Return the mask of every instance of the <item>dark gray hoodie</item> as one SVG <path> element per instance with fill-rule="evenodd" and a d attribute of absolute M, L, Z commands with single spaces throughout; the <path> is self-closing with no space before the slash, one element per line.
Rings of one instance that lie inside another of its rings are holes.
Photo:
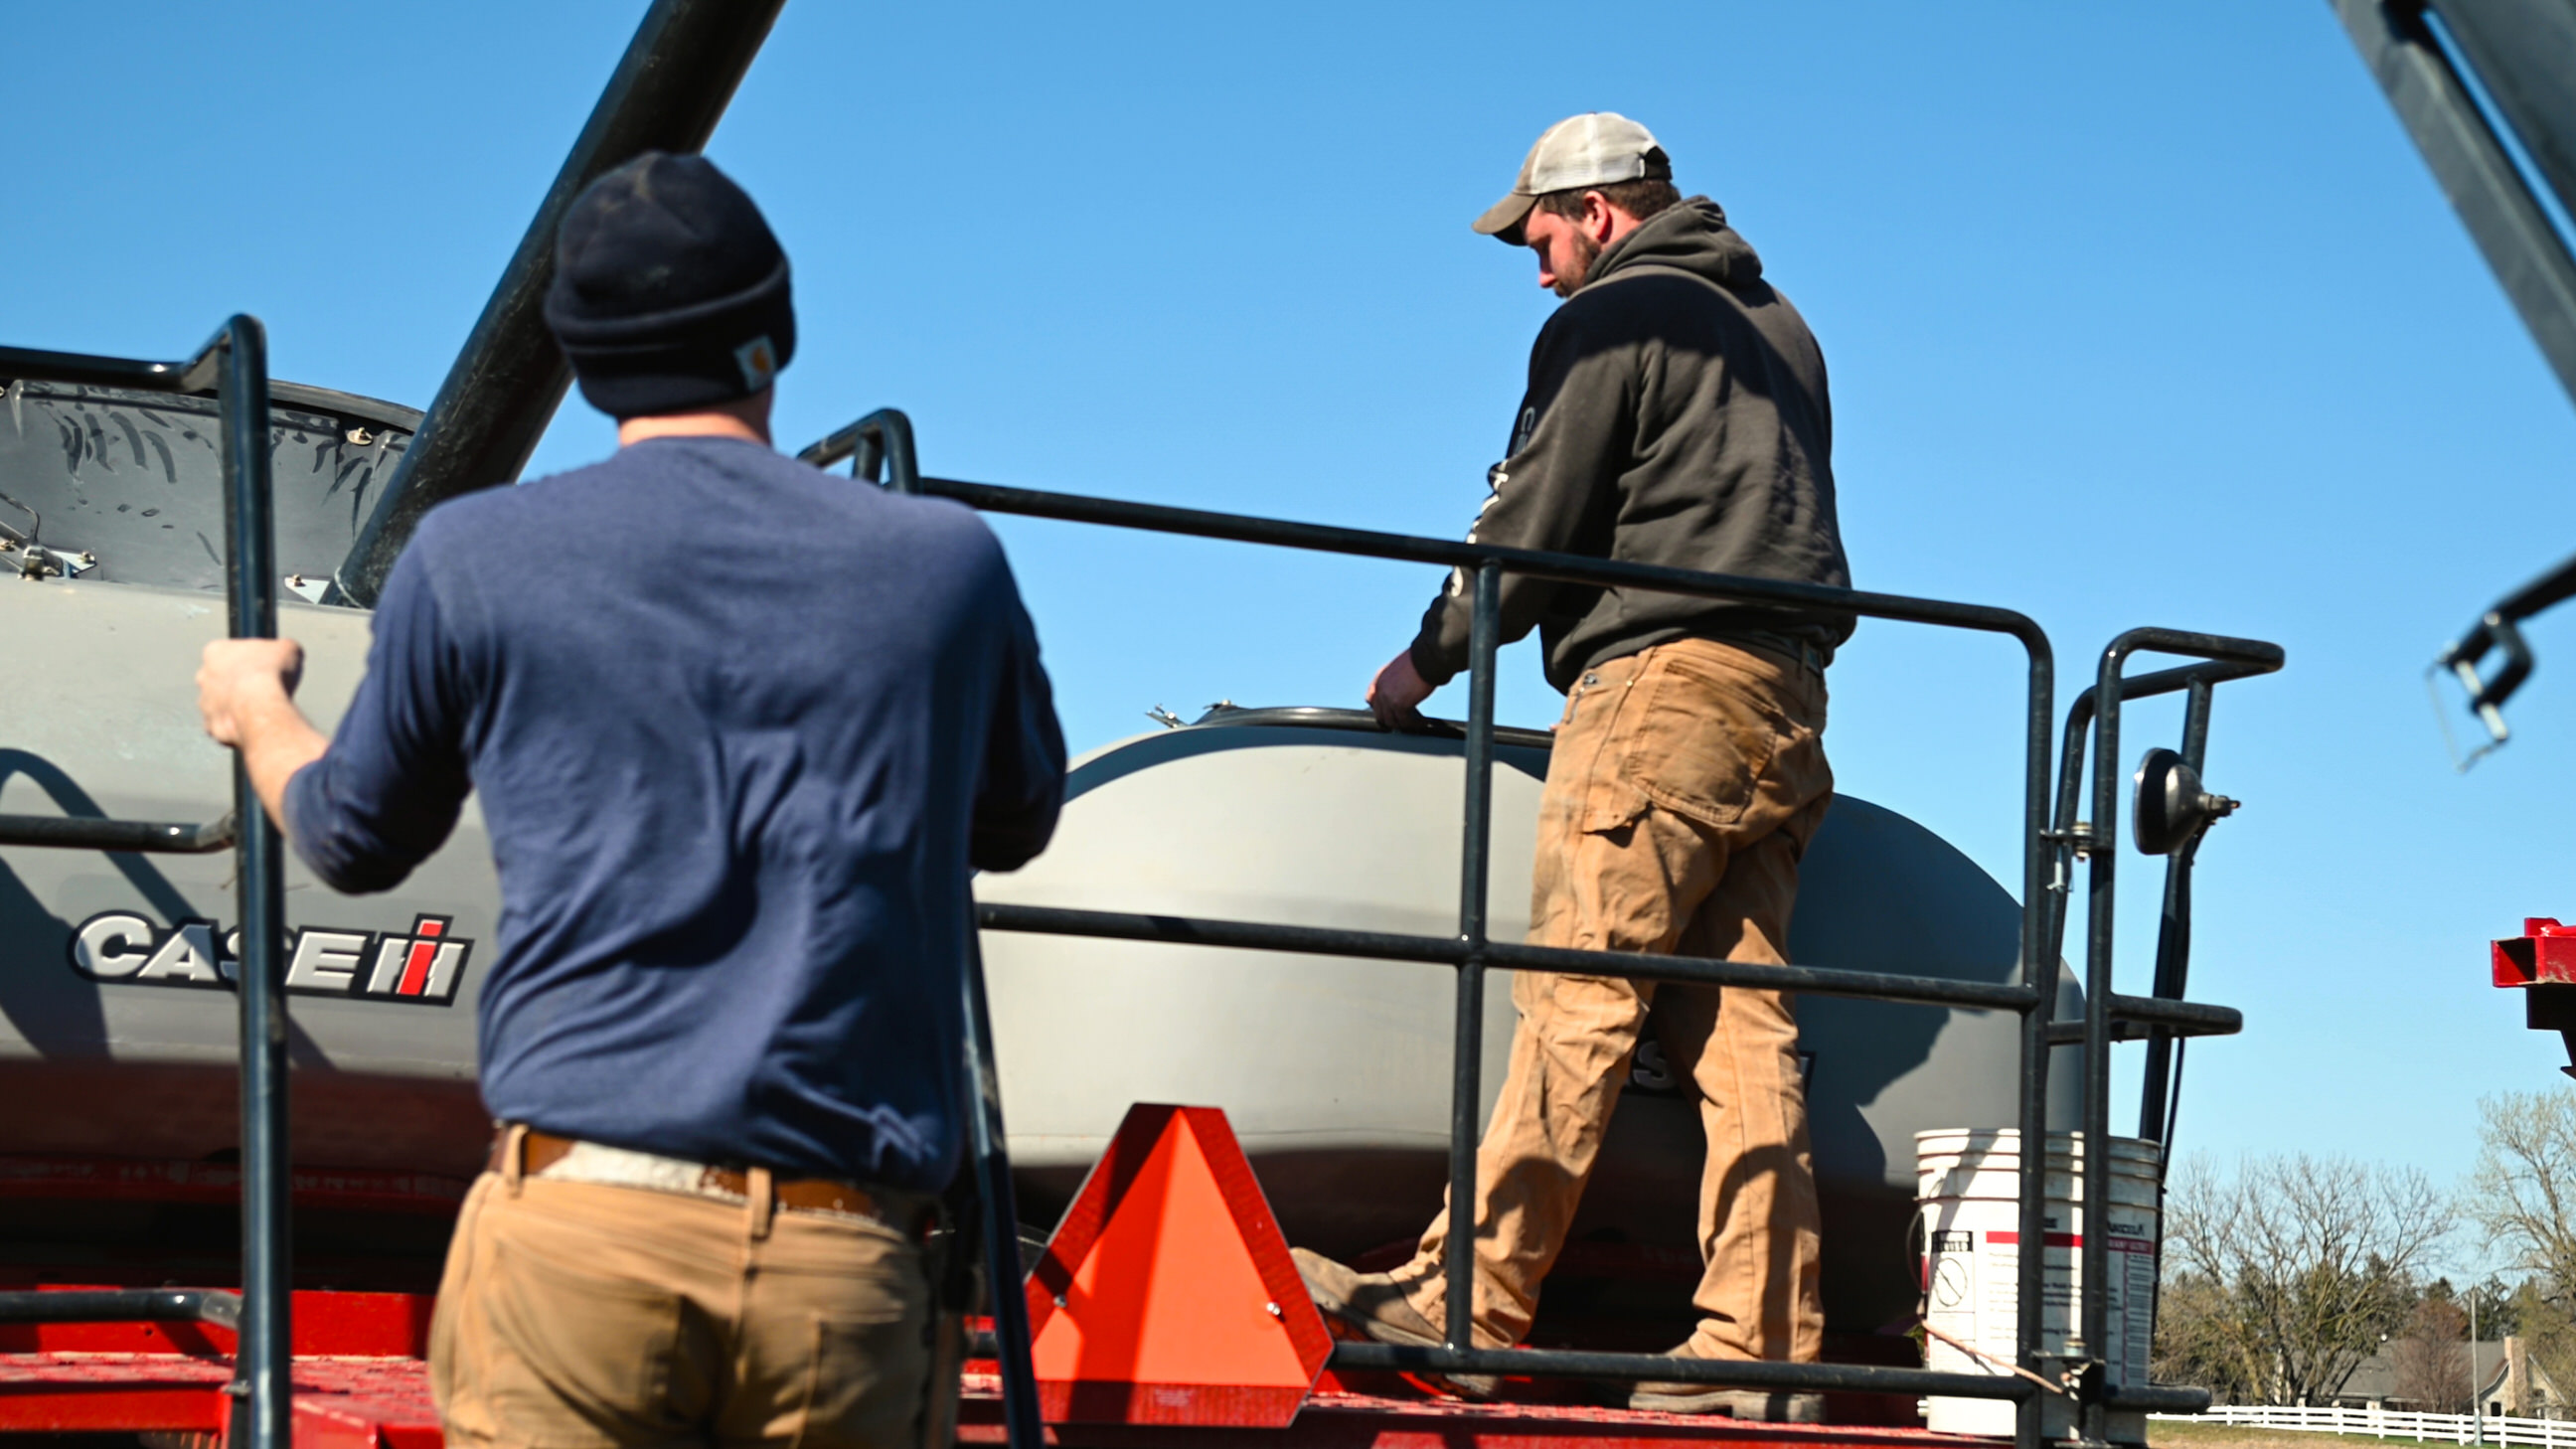
<path fill-rule="evenodd" d="M 1848 586 L 1830 463 L 1831 425 L 1824 360 L 1812 334 L 1788 300 L 1762 280 L 1760 259 L 1708 198 L 1694 197 L 1651 217 L 1595 258 L 1588 278 L 1538 334 L 1508 456 L 1488 472 L 1491 492 L 1469 537 L 1482 542 L 1731 574 Z M 1828 651 L 1852 632 L 1849 616 L 1796 613 L 1660 593 L 1578 587 L 1506 574 L 1502 586 L 1503 640 L 1541 630 L 1550 684 L 1567 691 L 1587 668 L 1680 636 L 1765 642 L 1764 635 L 1805 640 Z M 1469 581 L 1456 575 L 1428 611 L 1410 654 L 1426 681 L 1444 683 L 1468 664 Z"/>

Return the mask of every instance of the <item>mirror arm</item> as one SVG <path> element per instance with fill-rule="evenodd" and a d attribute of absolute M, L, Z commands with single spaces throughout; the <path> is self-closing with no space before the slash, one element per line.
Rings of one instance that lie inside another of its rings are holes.
<path fill-rule="evenodd" d="M 2215 816 L 2205 822 L 2168 860 L 2162 917 L 2159 931 L 2152 996 L 2164 999 L 2181 999 L 2187 988 L 2191 935 L 2191 875 L 2199 844 Z M 2164 1144 L 2170 1158 L 2170 1115 L 2168 1101 L 2176 1050 L 2175 1040 L 2166 1028 L 2150 1028 L 2147 1046 L 2138 1135 L 2145 1140 Z"/>

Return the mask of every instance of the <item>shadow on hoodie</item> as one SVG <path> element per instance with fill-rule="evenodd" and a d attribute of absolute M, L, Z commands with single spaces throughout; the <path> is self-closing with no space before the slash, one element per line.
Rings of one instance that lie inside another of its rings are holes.
<path fill-rule="evenodd" d="M 1588 278 L 1538 334 L 1507 457 L 1489 471 L 1490 494 L 1469 537 L 1472 541 L 1722 573 L 1849 587 L 1832 481 L 1830 404 L 1822 352 L 1797 310 L 1763 278 L 1760 258 L 1707 197 L 1693 197 L 1647 219 L 1596 257 Z M 1567 691 L 1587 668 L 1674 638 L 1796 638 L 1829 650 L 1851 634 L 1852 618 L 1632 590 L 1611 591 L 1506 575 L 1501 589 L 1504 642 L 1541 630 L 1550 684 Z M 1457 573 L 1427 613 L 1410 651 L 1423 678 L 1438 685 L 1466 667 L 1471 610 L 1467 578 Z"/>

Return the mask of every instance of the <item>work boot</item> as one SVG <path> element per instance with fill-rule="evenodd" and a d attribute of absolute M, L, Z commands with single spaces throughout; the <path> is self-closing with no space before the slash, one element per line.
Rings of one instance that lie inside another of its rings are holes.
<path fill-rule="evenodd" d="M 1627 1386 L 1625 1403 L 1629 1409 L 1682 1414 L 1716 1414 L 1769 1423 L 1822 1423 L 1822 1394 L 1722 1387 L 1678 1382 L 1643 1381 Z M 1669 1356 L 1695 1359 L 1687 1342 Z"/>
<path fill-rule="evenodd" d="M 1444 1345 L 1441 1331 L 1410 1304 L 1400 1283 L 1389 1273 L 1362 1273 L 1306 1249 L 1291 1248 L 1292 1258 L 1310 1295 L 1323 1314 L 1372 1341 L 1393 1345 L 1436 1348 Z M 1428 1378 L 1466 1398 L 1492 1398 L 1498 1385 L 1495 1375 L 1425 1374 L 1416 1377 Z"/>

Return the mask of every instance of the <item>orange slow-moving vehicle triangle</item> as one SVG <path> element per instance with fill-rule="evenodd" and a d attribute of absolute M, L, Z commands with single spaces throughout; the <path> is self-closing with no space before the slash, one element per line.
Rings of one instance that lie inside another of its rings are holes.
<path fill-rule="evenodd" d="M 1132 1107 L 1027 1280 L 1033 1356 L 1044 1416 L 1051 1421 L 1283 1427 L 1292 1420 L 1330 1353 L 1330 1335 L 1304 1289 L 1267 1203 L 1220 1109 L 1140 1104 Z"/>

